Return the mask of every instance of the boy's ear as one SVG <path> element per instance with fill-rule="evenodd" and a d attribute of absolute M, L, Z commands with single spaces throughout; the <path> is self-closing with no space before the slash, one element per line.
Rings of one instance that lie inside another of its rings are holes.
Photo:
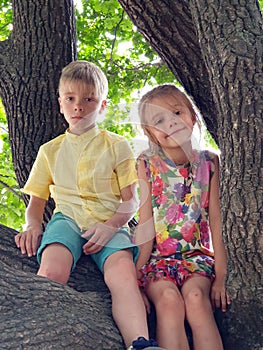
<path fill-rule="evenodd" d="M 62 98 L 58 97 L 58 100 L 60 108 L 60 113 L 63 114 L 63 111 L 61 103 L 61 99 Z"/>

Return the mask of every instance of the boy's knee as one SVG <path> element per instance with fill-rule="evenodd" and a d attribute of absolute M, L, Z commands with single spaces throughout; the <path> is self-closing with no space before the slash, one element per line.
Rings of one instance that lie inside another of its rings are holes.
<path fill-rule="evenodd" d="M 128 254 L 117 254 L 113 256 L 114 254 L 107 259 L 104 266 L 104 281 L 109 288 L 113 283 L 114 285 L 115 280 L 118 281 L 119 287 L 121 286 L 122 282 L 128 284 L 137 282 L 135 266 L 133 261 L 131 255 L 127 253 Z"/>
<path fill-rule="evenodd" d="M 38 271 L 37 275 L 48 278 L 49 279 L 56 282 L 63 284 L 67 284 L 69 276 L 69 273 L 67 273 L 64 271 L 59 270 L 47 267 L 45 269 L 40 267 L 40 268 Z"/>

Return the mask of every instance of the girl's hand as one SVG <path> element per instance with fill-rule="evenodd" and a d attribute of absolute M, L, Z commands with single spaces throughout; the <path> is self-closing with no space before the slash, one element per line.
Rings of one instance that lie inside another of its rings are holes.
<path fill-rule="evenodd" d="M 230 305 L 231 301 L 231 299 L 229 295 L 226 291 L 224 281 L 223 283 L 216 278 L 213 283 L 211 287 L 211 300 L 213 308 L 213 309 L 222 307 L 221 308 L 222 312 L 226 312 L 227 310 L 227 305 Z"/>
<path fill-rule="evenodd" d="M 86 255 L 90 254 L 94 254 L 98 252 L 109 242 L 116 232 L 117 228 L 108 225 L 104 223 L 98 223 L 92 227 L 83 234 L 82 237 L 87 239 L 88 241 L 87 243 L 83 245 L 83 251 Z"/>
<path fill-rule="evenodd" d="M 27 254 L 29 258 L 30 257 L 35 256 L 38 248 L 40 244 L 42 236 L 42 228 L 41 226 L 38 226 L 34 227 L 27 227 L 26 230 L 17 234 L 14 239 L 15 239 L 16 246 L 20 249 L 22 254 Z"/>

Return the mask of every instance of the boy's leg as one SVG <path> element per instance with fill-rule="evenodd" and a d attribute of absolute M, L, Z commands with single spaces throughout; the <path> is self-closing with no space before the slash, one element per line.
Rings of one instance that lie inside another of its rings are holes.
<path fill-rule="evenodd" d="M 71 269 L 73 262 L 73 257 L 71 253 L 68 248 L 63 245 L 59 243 L 50 244 L 43 250 L 41 260 L 40 267 L 37 274 L 40 276 L 46 277 L 52 280 L 63 284 L 67 283 L 70 275 Z"/>
<path fill-rule="evenodd" d="M 130 346 L 134 340 L 141 336 L 148 339 L 148 331 L 146 311 L 139 288 L 138 287 L 135 267 L 132 254 L 130 250 L 120 250 L 110 255 L 106 260 L 104 264 L 104 279 L 111 293 L 112 299 L 112 309 L 113 317 L 123 337 L 126 347 Z"/>
<path fill-rule="evenodd" d="M 47 226 L 42 238 L 40 246 L 37 252 L 37 257 L 40 267 L 38 271 L 38 275 L 45 277 L 60 283 L 66 284 L 69 278 L 70 273 L 74 268 L 82 253 L 82 247 L 86 240 L 81 237 L 81 232 L 74 221 L 61 213 L 56 213 L 51 219 Z"/>
<path fill-rule="evenodd" d="M 207 350 L 211 349 L 216 350 L 223 350 L 222 340 L 214 318 L 212 307 L 210 300 L 210 293 L 211 283 L 208 278 L 195 274 L 184 283 L 182 289 L 182 294 L 185 302 L 186 312 L 186 317 L 192 330 L 194 346 L 195 349 Z"/>

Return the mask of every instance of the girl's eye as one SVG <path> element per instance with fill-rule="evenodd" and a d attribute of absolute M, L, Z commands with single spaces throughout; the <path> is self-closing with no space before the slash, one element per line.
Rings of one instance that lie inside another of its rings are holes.
<path fill-rule="evenodd" d="M 159 119 L 155 121 L 154 124 L 154 125 L 158 125 L 162 123 L 162 121 L 163 120 Z"/>
<path fill-rule="evenodd" d="M 175 111 L 174 114 L 178 116 L 182 113 L 179 111 Z"/>
<path fill-rule="evenodd" d="M 73 97 L 67 97 L 66 100 L 68 101 L 72 101 L 73 99 Z"/>
<path fill-rule="evenodd" d="M 158 125 L 162 123 L 163 122 L 163 118 L 159 118 L 154 121 L 154 125 Z"/>

